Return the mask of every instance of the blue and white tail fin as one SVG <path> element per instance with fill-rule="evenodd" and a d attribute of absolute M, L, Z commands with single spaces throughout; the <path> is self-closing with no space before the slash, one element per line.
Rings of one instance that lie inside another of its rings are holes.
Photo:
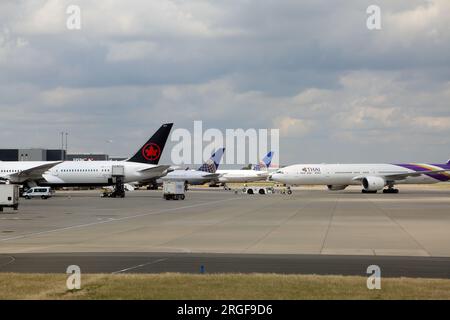
<path fill-rule="evenodd" d="M 254 166 L 253 170 L 259 171 L 263 168 L 267 169 L 270 167 L 274 153 L 273 151 L 270 151 L 262 160 L 260 164 Z"/>
<path fill-rule="evenodd" d="M 216 151 L 216 152 L 212 154 L 211 158 L 206 161 L 198 170 L 199 171 L 207 172 L 211 173 L 215 173 L 218 168 L 223 155 L 224 154 L 225 148 L 221 148 Z"/>

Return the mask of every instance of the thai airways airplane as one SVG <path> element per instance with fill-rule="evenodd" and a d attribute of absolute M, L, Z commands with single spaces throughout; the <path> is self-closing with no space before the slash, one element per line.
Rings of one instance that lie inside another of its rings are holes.
<path fill-rule="evenodd" d="M 397 193 L 400 191 L 394 188 L 395 185 L 402 184 L 431 184 L 450 180 L 450 160 L 445 164 L 421 164 L 417 163 L 407 164 L 299 164 L 286 167 L 279 170 L 272 174 L 268 179 L 290 185 L 327 185 L 329 190 L 343 190 L 350 185 L 363 185 L 362 193 L 375 193 L 382 190 L 385 193 Z"/>
<path fill-rule="evenodd" d="M 158 130 L 137 152 L 134 156 L 124 161 L 83 161 L 35 162 L 31 161 L 27 162 L 0 162 L 0 180 L 23 184 L 30 186 L 40 185 L 55 186 L 106 186 L 113 185 L 113 179 L 112 174 L 113 166 L 118 166 L 123 167 L 124 173 L 124 183 L 142 180 L 146 180 L 164 175 L 166 170 L 171 166 L 165 165 L 158 165 L 162 153 L 173 124 L 172 122 L 161 126 Z"/>
<path fill-rule="evenodd" d="M 185 184 L 198 185 L 217 180 L 220 176 L 216 172 L 221 160 L 224 153 L 225 148 L 219 148 L 216 152 L 212 154 L 211 158 L 206 161 L 199 169 L 195 170 L 175 170 L 168 173 L 168 174 L 161 178 L 162 181 L 184 181 Z"/>
<path fill-rule="evenodd" d="M 261 164 L 256 165 L 252 170 L 217 170 L 216 173 L 221 175 L 218 180 L 221 183 L 240 183 L 251 182 L 255 181 L 266 180 L 269 175 L 270 175 L 268 171 L 263 171 L 260 169 L 268 169 L 272 161 L 273 153 L 271 150 L 263 159 Z"/>

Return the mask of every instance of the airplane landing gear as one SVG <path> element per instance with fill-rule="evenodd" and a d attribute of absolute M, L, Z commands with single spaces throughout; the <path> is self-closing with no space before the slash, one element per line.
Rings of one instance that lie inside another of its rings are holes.
<path fill-rule="evenodd" d="M 370 194 L 368 193 L 373 194 L 374 194 L 378 192 L 377 190 L 372 190 L 374 191 L 370 190 L 362 189 L 362 190 L 361 192 L 365 194 Z"/>
<path fill-rule="evenodd" d="M 398 194 L 399 192 L 399 190 L 392 187 L 387 188 L 389 189 L 385 189 L 384 188 L 383 193 L 388 194 Z"/>

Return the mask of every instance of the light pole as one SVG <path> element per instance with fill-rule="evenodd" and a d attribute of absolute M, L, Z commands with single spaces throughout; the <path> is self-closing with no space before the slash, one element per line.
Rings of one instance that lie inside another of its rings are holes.
<path fill-rule="evenodd" d="M 65 159 L 64 158 L 64 132 L 61 132 L 61 160 Z"/>
<path fill-rule="evenodd" d="M 68 159 L 67 158 L 68 146 L 68 132 L 66 132 L 65 135 L 66 140 L 65 143 L 66 144 L 65 149 L 65 155 L 64 160 Z"/>

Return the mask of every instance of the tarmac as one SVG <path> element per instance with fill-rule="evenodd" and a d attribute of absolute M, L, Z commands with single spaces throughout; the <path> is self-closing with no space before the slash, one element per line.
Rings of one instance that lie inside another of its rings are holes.
<path fill-rule="evenodd" d="M 126 199 L 101 198 L 99 191 L 60 192 L 52 199 L 21 200 L 19 211 L 6 210 L 0 217 L 0 272 L 65 272 L 63 267 L 68 264 L 81 264 L 89 272 L 194 272 L 198 272 L 201 265 L 211 272 L 264 272 L 332 274 L 365 274 L 368 264 L 383 265 L 388 275 L 397 276 L 450 277 L 450 187 L 400 186 L 401 194 L 361 194 L 358 188 L 335 192 L 330 192 L 323 188 L 299 188 L 291 195 L 250 195 L 215 189 L 197 189 L 189 191 L 185 201 L 165 201 L 161 191 L 136 191 L 127 193 Z"/>

